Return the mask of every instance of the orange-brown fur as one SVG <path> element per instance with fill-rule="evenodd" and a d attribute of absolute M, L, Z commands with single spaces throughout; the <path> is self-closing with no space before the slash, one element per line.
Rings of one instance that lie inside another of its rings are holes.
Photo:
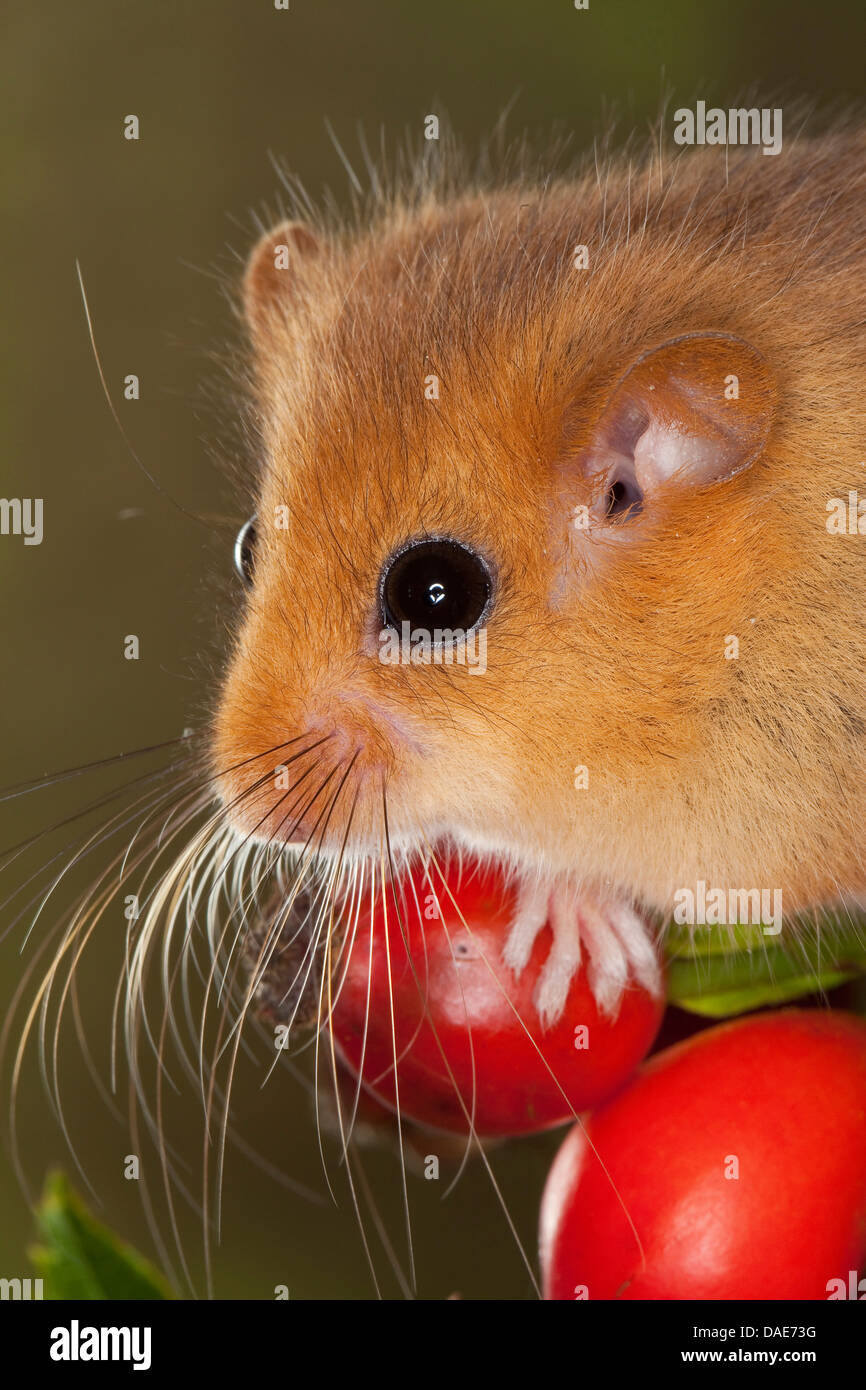
<path fill-rule="evenodd" d="M 304 838 L 354 753 L 358 755 L 326 833 L 325 847 L 337 849 L 354 801 L 351 849 L 380 845 L 384 781 L 391 838 L 404 844 L 448 834 L 517 865 L 572 873 L 663 913 L 680 885 L 780 885 L 788 911 L 866 891 L 861 845 L 866 814 L 866 537 L 828 535 L 826 500 L 866 486 L 866 137 L 845 133 L 790 143 L 779 157 L 719 149 L 538 184 L 524 177 L 500 187 L 436 190 L 382 202 L 365 228 L 298 245 L 290 271 L 271 283 L 271 238 L 259 245 L 246 282 L 262 452 L 256 577 L 215 718 L 214 761 L 221 770 L 299 736 L 328 739 L 294 769 L 316 764 L 307 788 L 338 771 L 293 838 Z M 644 351 L 679 334 L 710 330 L 739 335 L 762 353 L 775 379 L 779 406 L 764 455 L 741 475 L 697 492 L 672 492 L 635 542 L 601 549 L 602 562 L 562 578 L 570 511 L 561 488 L 561 460 L 587 438 L 614 384 Z M 374 652 L 379 571 L 394 546 L 421 533 L 452 533 L 491 557 L 499 576 L 484 676 L 455 667 L 380 665 Z M 285 805 L 261 822 L 282 795 L 267 783 L 232 813 L 242 830 L 286 834 Z M 222 777 L 228 800 L 293 752 L 292 747 Z M 572 250 L 588 245 L 589 270 L 573 268 Z M 727 635 L 740 637 L 739 660 L 724 659 Z M 589 768 L 589 789 L 574 790 L 575 766 Z M 288 531 L 263 523 L 287 505 Z M 429 374 L 440 378 L 439 400 L 424 398 Z"/>

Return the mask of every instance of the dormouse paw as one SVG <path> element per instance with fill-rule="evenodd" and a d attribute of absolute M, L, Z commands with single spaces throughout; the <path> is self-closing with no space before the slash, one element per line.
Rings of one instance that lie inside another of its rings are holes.
<path fill-rule="evenodd" d="M 516 974 L 520 974 L 528 962 L 536 937 L 548 921 L 552 929 L 553 943 L 538 980 L 534 1001 L 544 1026 L 549 1027 L 562 1016 L 573 976 L 580 966 L 585 949 L 588 980 L 601 1013 L 615 1017 L 630 977 L 654 995 L 660 995 L 662 986 L 660 965 L 645 921 L 629 906 L 558 882 L 553 888 L 527 882 L 519 890 L 512 926 L 502 952 L 506 965 Z"/>

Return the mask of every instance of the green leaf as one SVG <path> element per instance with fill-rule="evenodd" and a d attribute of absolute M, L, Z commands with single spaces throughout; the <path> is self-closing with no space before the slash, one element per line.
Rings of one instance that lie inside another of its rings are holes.
<path fill-rule="evenodd" d="M 666 940 L 669 1002 L 694 1013 L 713 1018 L 725 1017 L 827 991 L 866 973 L 866 930 L 846 916 L 845 920 L 827 915 L 818 920 L 788 922 L 779 936 L 767 936 L 759 926 L 670 927 Z"/>
<path fill-rule="evenodd" d="M 84 1300 L 164 1300 L 172 1297 L 169 1287 L 157 1270 L 142 1256 L 94 1218 L 81 1199 L 70 1187 L 64 1173 L 56 1172 L 48 1177 L 42 1201 L 35 1214 L 41 1243 L 27 1252 L 39 1276 L 43 1277 L 45 1298 Z"/>

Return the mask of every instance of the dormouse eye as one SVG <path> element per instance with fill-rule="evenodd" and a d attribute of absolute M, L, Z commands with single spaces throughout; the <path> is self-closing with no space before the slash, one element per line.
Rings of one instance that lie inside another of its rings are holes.
<path fill-rule="evenodd" d="M 475 627 L 487 613 L 493 589 L 492 576 L 486 563 L 479 555 L 462 543 L 450 538 L 417 540 L 405 547 L 390 559 L 383 572 L 380 589 L 383 622 L 387 626 L 399 628 L 403 622 L 408 622 L 412 630 L 459 629 L 467 631 Z"/>
<path fill-rule="evenodd" d="M 254 569 L 256 537 L 256 517 L 254 516 L 242 526 L 237 535 L 234 548 L 234 563 L 236 571 L 246 584 L 252 584 Z"/>

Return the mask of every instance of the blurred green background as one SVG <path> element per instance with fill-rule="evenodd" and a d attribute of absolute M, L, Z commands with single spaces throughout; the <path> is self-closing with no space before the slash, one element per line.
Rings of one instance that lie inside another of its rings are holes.
<path fill-rule="evenodd" d="M 701 96 L 725 105 L 751 88 L 769 104 L 807 97 L 818 111 L 861 96 L 866 10 L 841 0 L 732 0 L 714 7 L 687 0 L 592 0 L 584 13 L 567 0 L 415 0 L 293 0 L 286 13 L 267 0 L 83 0 L 75 4 L 5 5 L 2 68 L 3 261 L 2 495 L 45 498 L 45 540 L 38 548 L 0 537 L 0 584 L 4 786 L 173 736 L 201 721 L 236 592 L 229 571 L 234 502 L 213 454 L 234 454 L 230 401 L 213 358 L 238 337 L 214 271 L 250 246 L 253 212 L 275 207 L 278 183 L 269 155 L 283 158 L 316 196 L 327 184 L 343 199 L 347 180 L 324 124 L 329 120 L 352 159 L 358 154 L 358 124 L 374 143 L 383 125 L 390 145 L 438 111 L 472 147 L 516 95 L 508 129 L 542 133 L 557 121 L 585 145 L 616 109 L 624 131 L 652 120 L 668 90 L 678 105 Z M 325 1197 L 321 1206 L 289 1193 L 238 1157 L 227 1166 L 221 1244 L 214 1255 L 215 1293 L 228 1297 L 272 1297 L 275 1284 L 288 1284 L 292 1296 L 367 1297 L 372 1288 L 350 1206 L 326 1197 L 310 1101 L 288 1074 L 261 1085 L 267 1057 L 245 1069 L 236 1091 L 236 1119 L 246 1138 L 280 1168 Z M 420 1292 L 427 1297 L 525 1297 L 533 1291 L 488 1178 L 476 1163 L 442 1203 L 445 1184 L 408 1178 Z M 135 1183 L 122 1179 L 123 1157 L 134 1146 L 90 1082 L 71 1033 L 62 1045 L 63 1088 L 80 1156 L 100 1200 L 99 1215 L 150 1255 L 156 1254 Z M 38 1192 L 46 1169 L 62 1163 L 81 1187 L 33 1061 L 22 1076 L 19 1101 L 25 1179 Z M 525 1246 L 533 1258 L 538 1198 L 555 1137 L 497 1149 L 490 1158 Z M 43 930 L 59 920 L 72 892 L 63 886 L 23 955 L 25 871 L 16 860 L 0 876 L 6 938 L 0 950 L 0 1009 L 5 1007 Z M 107 1073 L 110 1013 L 124 924 L 118 910 L 96 940 L 83 1005 L 98 1070 Z M 74 263 L 80 259 L 107 379 L 134 448 L 166 489 L 191 510 L 231 514 L 222 542 L 175 511 L 138 471 L 105 405 L 89 344 Z M 1 845 L 13 844 L 115 782 L 96 779 L 0 803 Z M 0 1158 L 0 1275 L 24 1274 L 32 1217 L 4 1150 Z M 399 1168 L 384 1148 L 367 1159 L 370 1183 L 404 1265 Z M 194 1185 L 201 1145 L 201 1110 L 189 1087 L 171 1120 Z M 193 1276 L 201 1289 L 201 1226 L 182 1210 L 180 1218 Z M 124 403 L 121 381 L 131 371 L 142 379 L 141 400 Z M 141 635 L 141 661 L 122 660 L 122 636 Z M 141 140 L 124 141 L 121 121 L 130 112 L 141 117 Z M 399 1292 L 380 1250 L 376 1257 L 386 1294 Z"/>

